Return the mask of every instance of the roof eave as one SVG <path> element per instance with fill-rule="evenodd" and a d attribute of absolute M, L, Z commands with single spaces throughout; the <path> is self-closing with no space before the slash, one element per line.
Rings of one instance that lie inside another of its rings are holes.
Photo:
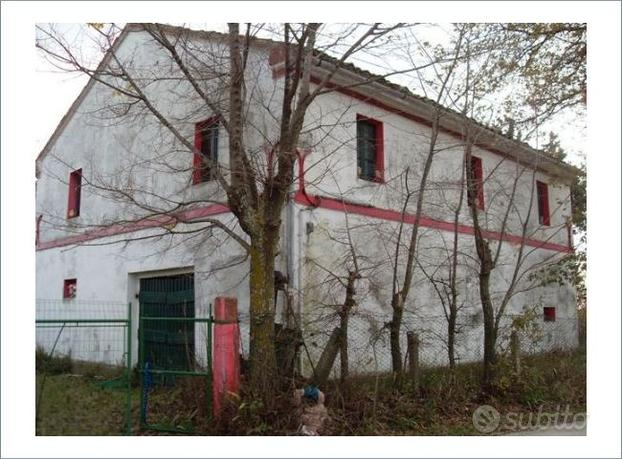
<path fill-rule="evenodd" d="M 379 100 L 399 112 L 408 114 L 430 124 L 440 108 L 442 114 L 440 120 L 440 127 L 456 136 L 461 136 L 466 127 L 466 121 L 476 134 L 478 146 L 509 157 L 516 161 L 537 169 L 566 181 L 571 181 L 582 173 L 579 169 L 562 161 L 557 160 L 523 143 L 505 136 L 473 120 L 447 108 L 438 105 L 432 101 L 412 95 L 384 83 L 382 76 L 371 80 L 366 76 L 345 68 L 340 68 L 331 78 L 331 85 L 339 89 L 345 89 L 356 92 L 371 99 Z M 323 60 L 313 69 L 312 74 L 320 80 L 327 74 L 335 69 L 335 63 Z"/>
<path fill-rule="evenodd" d="M 35 172 L 36 178 L 39 178 L 40 172 L 40 163 L 59 137 L 91 89 L 94 85 L 96 81 L 93 77 L 89 77 L 88 81 L 56 127 L 52 134 L 38 155 L 35 161 Z M 112 56 L 112 52 L 116 51 L 127 35 L 133 29 L 127 24 L 115 40 L 110 50 L 108 50 L 98 65 L 94 73 L 97 73 L 107 66 Z"/>

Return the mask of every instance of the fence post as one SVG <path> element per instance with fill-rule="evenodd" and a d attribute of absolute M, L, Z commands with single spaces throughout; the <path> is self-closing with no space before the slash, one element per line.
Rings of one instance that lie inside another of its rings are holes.
<path fill-rule="evenodd" d="M 519 375 L 521 371 L 520 354 L 520 339 L 516 330 L 512 330 L 510 338 L 510 350 L 513 369 L 516 374 Z"/>
<path fill-rule="evenodd" d="M 141 308 L 139 308 L 138 330 L 139 340 L 139 347 L 138 351 L 139 356 L 138 363 L 140 395 L 140 428 L 145 428 L 147 421 L 146 417 L 147 401 L 147 396 L 145 384 L 145 376 L 144 340 L 144 321 L 141 315 Z"/>
<path fill-rule="evenodd" d="M 410 331 L 407 334 L 407 348 L 408 352 L 409 374 L 410 378 L 412 382 L 415 393 L 417 393 L 419 389 L 419 340 L 417 335 L 414 332 Z"/>
<path fill-rule="evenodd" d="M 240 382 L 240 363 L 239 346 L 240 338 L 237 309 L 237 298 L 216 297 L 214 310 L 215 320 L 213 336 L 213 383 L 213 405 L 214 417 L 218 418 L 221 413 L 222 404 L 225 400 L 228 393 L 238 393 Z"/>
<path fill-rule="evenodd" d="M 127 388 L 126 411 L 127 435 L 131 435 L 132 431 L 131 410 L 131 400 L 132 360 L 132 303 L 128 302 L 128 314 L 126 327 L 127 339 Z"/>
<path fill-rule="evenodd" d="M 212 303 L 209 304 L 208 316 L 209 320 L 207 323 L 207 338 L 206 347 L 207 369 L 208 374 L 206 383 L 206 401 L 212 400 L 212 410 L 213 408 L 213 376 L 212 355 L 213 343 L 212 332 L 214 324 L 214 319 L 212 311 Z"/>

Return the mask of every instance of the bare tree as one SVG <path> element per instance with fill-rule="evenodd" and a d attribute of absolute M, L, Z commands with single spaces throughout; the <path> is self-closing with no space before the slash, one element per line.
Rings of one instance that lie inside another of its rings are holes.
<path fill-rule="evenodd" d="M 537 248 L 529 248 L 525 242 L 541 229 L 544 222 L 538 221 L 534 207 L 536 201 L 536 172 L 539 166 L 538 162 L 547 160 L 543 155 L 525 163 L 518 161 L 511 168 L 514 172 L 492 187 L 502 199 L 497 199 L 498 204 L 495 209 L 483 211 L 482 199 L 483 187 L 500 170 L 500 163 L 492 168 L 487 178 L 477 172 L 474 162 L 473 149 L 482 130 L 472 122 L 465 122 L 463 128 L 464 143 L 463 147 L 467 194 L 467 204 L 473 227 L 473 233 L 477 259 L 477 268 L 480 300 L 483 314 L 484 330 L 483 388 L 489 391 L 494 381 L 497 358 L 497 344 L 501 322 L 512 298 L 519 293 L 534 288 L 535 284 L 529 281 L 529 273 L 558 260 L 559 256 L 552 254 L 536 260 L 529 256 L 536 253 Z M 468 36 L 466 47 L 463 112 L 474 117 L 482 87 L 489 90 L 500 84 L 493 75 L 497 62 L 489 55 L 485 60 L 473 61 L 470 52 L 481 53 L 482 46 L 494 46 L 490 41 L 491 35 L 495 41 L 494 31 L 482 32 L 467 26 Z M 504 237 L 514 229 L 521 239 L 517 246 L 509 248 L 510 256 L 503 254 L 508 244 Z M 492 284 L 493 274 L 502 263 L 508 275 L 500 289 L 497 283 Z M 501 235 L 498 241 L 491 240 L 487 234 L 492 228 Z M 548 239 L 555 237 L 562 229 L 562 224 L 548 233 Z M 526 207 L 521 208 L 521 203 L 527 203 Z M 535 115 L 536 125 L 539 119 Z"/>
<path fill-rule="evenodd" d="M 449 60 L 448 64 L 444 66 L 431 65 L 431 67 L 439 83 L 434 108 L 429 142 L 426 155 L 424 159 L 418 189 L 412 189 L 409 183 L 410 168 L 406 168 L 403 175 L 405 192 L 401 212 L 402 218 L 399 225 L 394 249 L 391 302 L 392 318 L 389 324 L 392 364 L 393 372 L 399 375 L 402 371 L 403 361 L 400 342 L 401 336 L 401 328 L 404 312 L 404 306 L 407 301 L 413 282 L 416 265 L 416 259 L 419 230 L 419 224 L 423 211 L 425 194 L 429 176 L 437 149 L 437 142 L 440 130 L 441 119 L 445 112 L 441 104 L 446 99 L 461 51 L 463 35 L 459 33 L 452 47 L 441 60 Z M 406 230 L 404 218 L 409 207 L 410 201 L 416 196 L 414 220 L 410 229 L 411 233 L 405 248 L 402 247 L 402 239 Z M 406 260 L 403 274 L 399 273 L 400 256 L 405 249 Z M 422 47 L 423 51 L 431 62 L 439 61 L 438 57 L 432 57 L 426 49 Z"/>
<path fill-rule="evenodd" d="M 132 205 L 136 217 L 109 219 L 99 225 L 106 226 L 163 217 L 163 226 L 169 234 L 199 233 L 211 228 L 223 231 L 241 247 L 250 261 L 250 378 L 253 388 L 264 394 L 270 393 L 276 371 L 274 340 L 274 308 L 273 301 L 275 260 L 279 253 L 282 212 L 295 177 L 294 169 L 306 112 L 315 99 L 328 91 L 333 77 L 355 53 L 377 46 L 400 25 L 385 26 L 378 24 L 354 26 L 321 40 L 322 24 L 286 24 L 270 29 L 277 43 L 259 39 L 256 35 L 271 28 L 264 24 L 240 26 L 232 22 L 226 34 L 195 32 L 167 26 L 147 24 L 131 24 L 122 31 L 114 25 L 92 24 L 98 46 L 105 51 L 104 61 L 98 66 L 89 65 L 62 32 L 53 27 L 38 27 L 37 47 L 55 64 L 65 70 L 86 74 L 94 82 L 110 91 L 98 114 L 114 123 L 128 123 L 139 119 L 156 125 L 168 150 L 168 156 L 160 151 L 153 158 L 143 158 L 149 165 L 188 176 L 188 169 L 171 160 L 171 154 L 181 151 L 200 154 L 182 126 L 191 120 L 210 115 L 225 130 L 230 157 L 226 168 L 208 158 L 201 166 L 219 186 L 209 197 L 193 198 L 190 192 L 179 195 L 163 193 L 155 187 L 151 190 L 135 189 L 129 173 L 124 184 L 118 179 L 91 176 L 85 179 L 92 192 Z M 283 60 L 283 80 L 271 89 L 261 88 L 256 80 L 259 70 L 254 68 L 253 49 L 279 46 Z M 178 215 L 181 211 L 202 201 L 226 205 L 235 218 L 230 223 L 210 216 L 188 222 Z M 131 30 L 146 34 L 158 60 L 143 68 L 138 47 L 134 55 L 118 45 Z M 312 70 L 321 59 L 329 63 L 319 80 L 311 81 Z M 263 123 L 252 120 L 252 112 L 262 108 L 269 122 Z M 157 89 L 168 84 L 170 89 L 165 99 Z M 165 107 L 168 102 L 183 113 L 175 113 Z M 335 58 L 315 50 L 320 45 Z M 127 164 L 128 171 L 137 169 L 138 164 Z M 181 107 L 176 98 L 186 101 L 186 107 Z M 264 148 L 258 148 L 257 137 L 261 138 Z"/>
<path fill-rule="evenodd" d="M 453 216 L 453 232 L 450 236 L 450 243 L 446 244 L 444 236 L 441 240 L 445 243 L 439 249 L 443 255 L 434 250 L 434 260 L 425 266 L 421 258 L 417 261 L 418 266 L 432 286 L 442 307 L 444 316 L 447 322 L 446 344 L 449 367 L 453 370 L 456 364 L 456 340 L 461 328 L 458 324 L 458 314 L 465 306 L 465 298 L 459 298 L 461 290 L 464 290 L 464 268 L 459 261 L 462 256 L 458 228 L 460 224 L 465 192 L 465 169 L 464 164 L 461 168 L 461 176 L 458 182 L 458 201 L 447 200 L 446 205 L 450 210 Z"/>

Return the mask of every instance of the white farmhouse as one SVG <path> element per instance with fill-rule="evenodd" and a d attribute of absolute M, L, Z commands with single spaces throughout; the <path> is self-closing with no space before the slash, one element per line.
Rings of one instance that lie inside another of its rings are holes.
<path fill-rule="evenodd" d="M 286 294 L 279 292 L 276 301 L 278 323 L 300 323 L 308 352 L 315 359 L 337 321 L 334 307 L 344 301 L 345 290 L 336 277 L 346 278 L 355 252 L 361 272 L 349 333 L 351 371 L 373 371 L 390 369 L 387 324 L 391 317 L 390 305 L 396 234 L 402 220 L 410 234 L 423 164 L 429 149 L 434 116 L 441 111 L 439 134 L 423 203 L 415 280 L 405 307 L 403 331 L 418 331 L 424 363 L 446 364 L 446 316 L 433 280 L 442 281 L 456 232 L 459 250 L 459 329 L 455 351 L 460 362 L 481 358 L 482 330 L 472 221 L 466 199 L 476 199 L 487 240 L 499 255 L 491 291 L 500 299 L 506 292 L 519 250 L 523 253 L 520 282 L 509 302 L 506 315 L 520 314 L 526 307 L 537 308 L 539 321 L 546 325 L 544 342 L 576 342 L 576 303 L 573 289 L 559 286 L 532 287 L 529 274 L 539 266 L 572 252 L 570 186 L 577 170 L 522 143 L 475 123 L 450 110 L 442 110 L 435 103 L 347 65 L 331 77 L 330 91 L 316 98 L 306 116 L 295 181 L 282 218 L 282 236 L 277 268 L 286 280 Z M 248 353 L 248 260 L 236 240 L 204 220 L 217 218 L 245 238 L 228 208 L 221 187 L 200 155 L 208 157 L 225 171 L 229 166 L 227 134 L 162 48 L 141 25 L 127 25 L 100 66 L 103 81 L 113 81 L 116 65 L 131 65 L 149 97 L 186 141 L 193 143 L 199 152 L 190 150 L 155 117 L 106 84 L 90 80 L 37 159 L 37 269 L 36 294 L 40 304 L 57 304 L 60 309 L 79 311 L 82 305 L 131 303 L 134 325 L 140 314 L 155 313 L 146 299 L 151 291 L 182 295 L 186 305 L 181 313 L 203 318 L 215 296 L 237 297 L 242 333 L 242 354 Z M 246 147 L 256 161 L 257 170 L 270 174 L 270 138 L 275 138 L 285 55 L 278 43 L 256 39 L 249 51 L 247 70 Z M 199 55 L 225 56 L 226 44 L 224 35 L 164 26 L 163 30 Z M 479 185 L 476 197 L 463 195 L 463 131 L 468 124 L 477 133 L 471 166 Z M 221 87 L 222 67 L 195 68 L 206 75 L 205 88 L 215 94 Z M 335 63 L 324 58 L 312 70 L 311 85 L 319 83 Z M 198 328 L 193 337 L 197 358 L 205 359 L 204 338 Z M 98 359 L 112 363 L 121 361 L 120 351 L 102 349 Z M 59 350 L 70 350 L 80 335 L 70 334 L 59 342 Z M 38 318 L 56 314 L 51 307 L 39 310 Z M 406 171 L 413 196 L 406 202 Z M 131 338 L 138 347 L 138 330 L 135 324 Z M 553 322 L 571 324 L 562 328 L 549 326 Z M 301 352 L 301 365 L 306 366 L 307 353 Z M 399 259 L 397 270 L 402 271 L 405 255 Z"/>

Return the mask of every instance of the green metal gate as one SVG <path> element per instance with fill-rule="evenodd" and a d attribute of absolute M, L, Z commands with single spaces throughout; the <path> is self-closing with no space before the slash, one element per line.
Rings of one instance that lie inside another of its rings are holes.
<path fill-rule="evenodd" d="M 141 408 L 140 419 L 142 428 L 169 432 L 190 433 L 196 431 L 197 413 L 202 414 L 202 419 L 210 415 L 211 397 L 211 343 L 212 325 L 211 304 L 207 312 L 195 309 L 194 280 L 193 273 L 173 276 L 140 279 L 139 352 L 139 370 L 141 378 Z M 175 397 L 180 399 L 173 403 Z"/>
<path fill-rule="evenodd" d="M 192 275 L 141 279 L 139 299 L 142 323 L 140 328 L 142 333 L 141 348 L 144 361 L 149 363 L 152 370 L 191 370 L 195 351 L 194 323 L 189 320 L 163 320 L 167 319 L 191 319 L 195 318 L 194 301 L 194 284 Z"/>

